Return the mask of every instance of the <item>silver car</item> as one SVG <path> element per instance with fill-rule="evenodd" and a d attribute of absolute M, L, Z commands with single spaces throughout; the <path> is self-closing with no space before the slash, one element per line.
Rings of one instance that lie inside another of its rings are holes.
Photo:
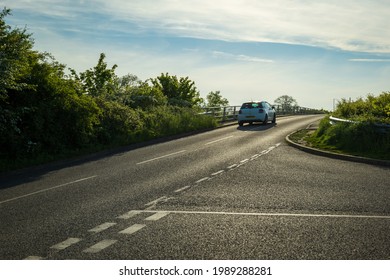
<path fill-rule="evenodd" d="M 267 125 L 268 121 L 272 121 L 272 123 L 276 123 L 276 114 L 274 106 L 270 105 L 268 102 L 264 101 L 259 102 L 255 101 L 253 102 L 249 102 L 243 103 L 239 111 L 238 118 L 238 122 L 239 126 L 243 126 L 244 123 L 248 123 L 251 124 L 255 122 L 261 122 Z"/>

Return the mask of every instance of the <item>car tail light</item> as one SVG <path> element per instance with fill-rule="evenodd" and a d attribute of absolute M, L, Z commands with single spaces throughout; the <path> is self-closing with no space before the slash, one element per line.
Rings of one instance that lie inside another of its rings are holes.
<path fill-rule="evenodd" d="M 263 113 L 264 111 L 264 109 L 259 109 L 259 113 Z"/>

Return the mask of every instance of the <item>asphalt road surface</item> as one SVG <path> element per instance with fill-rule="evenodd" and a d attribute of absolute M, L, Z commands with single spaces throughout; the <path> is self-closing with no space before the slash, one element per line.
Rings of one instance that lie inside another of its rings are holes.
<path fill-rule="evenodd" d="M 288 259 L 390 259 L 390 169 L 361 163 L 355 163 L 308 154 L 287 145 L 284 140 L 286 134 L 319 120 L 322 116 L 295 116 L 278 119 L 277 125 L 230 126 L 199 134 L 140 148 L 123 151 L 85 160 L 39 168 L 0 178 L 0 259 L 170 259 Z"/>

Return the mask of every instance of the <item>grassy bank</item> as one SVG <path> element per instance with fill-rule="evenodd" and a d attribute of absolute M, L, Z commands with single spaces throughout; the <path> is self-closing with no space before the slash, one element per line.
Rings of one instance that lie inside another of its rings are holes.
<path fill-rule="evenodd" d="M 326 151 L 342 154 L 351 155 L 375 159 L 386 160 L 390 160 L 390 131 L 386 132 L 379 130 L 370 124 L 368 123 L 357 123 L 353 124 L 345 123 L 330 124 L 329 115 L 321 121 L 318 130 L 309 130 L 305 129 L 291 135 L 290 140 L 302 145 L 304 145 Z"/>

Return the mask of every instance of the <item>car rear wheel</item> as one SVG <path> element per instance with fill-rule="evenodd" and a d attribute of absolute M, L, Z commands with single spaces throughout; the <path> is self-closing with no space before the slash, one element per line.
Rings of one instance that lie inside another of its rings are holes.
<path fill-rule="evenodd" d="M 266 125 L 268 122 L 268 115 L 265 115 L 265 118 L 263 122 L 263 125 Z"/>

